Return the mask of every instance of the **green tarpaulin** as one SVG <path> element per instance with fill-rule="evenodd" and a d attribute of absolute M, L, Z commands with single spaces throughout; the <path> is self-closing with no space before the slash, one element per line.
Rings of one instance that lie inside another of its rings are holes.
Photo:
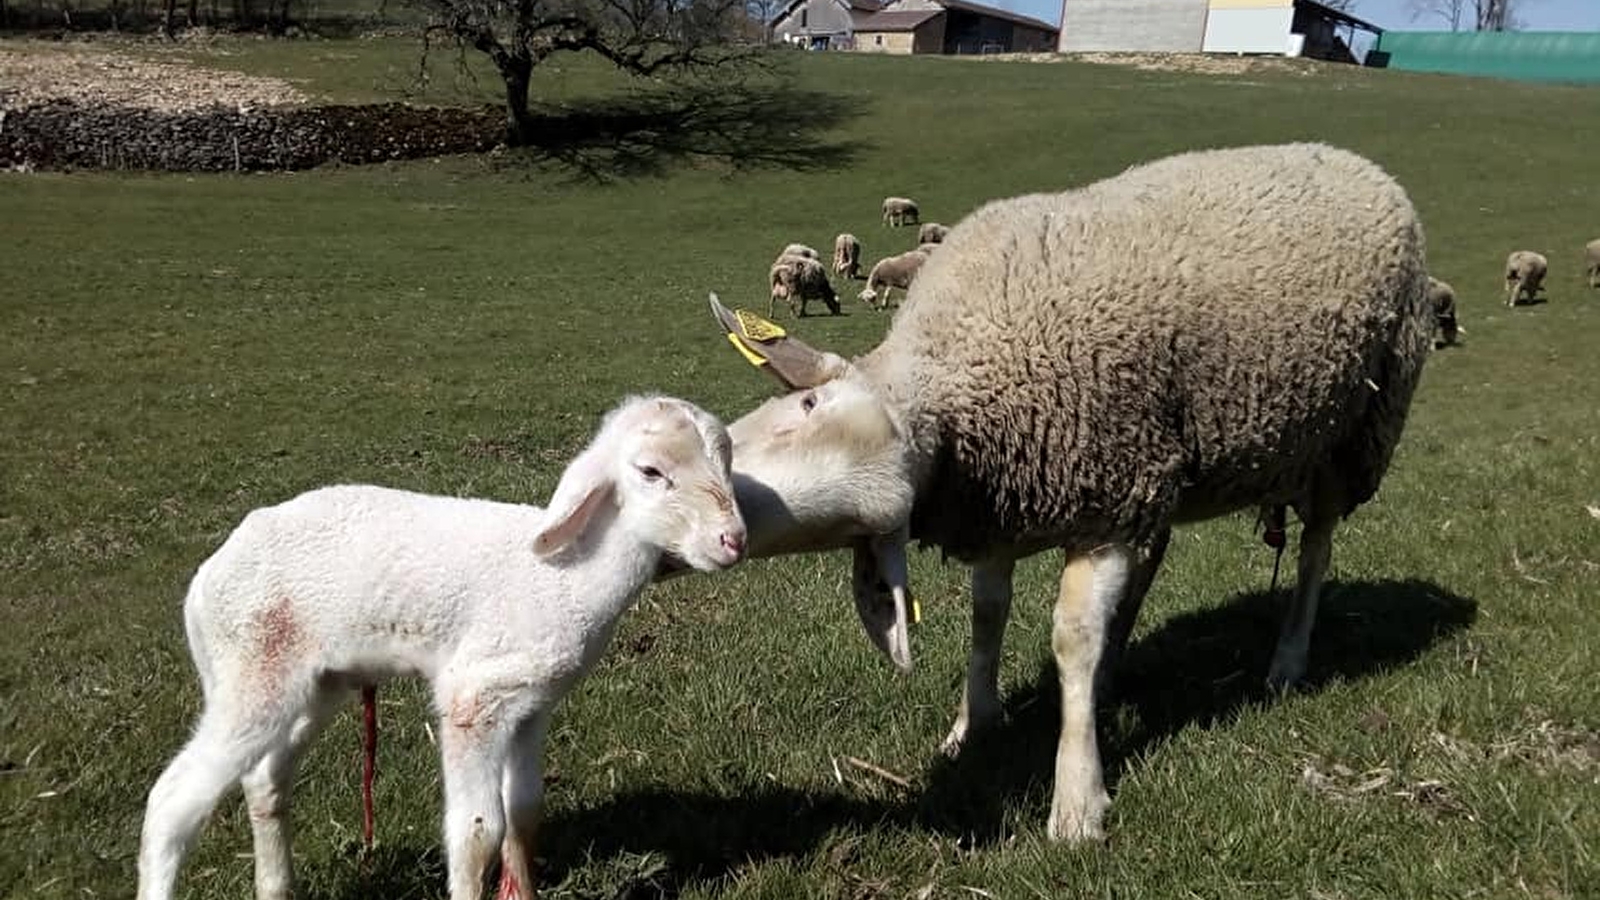
<path fill-rule="evenodd" d="M 1600 32 L 1409 32 L 1387 31 L 1382 34 L 1375 49 L 1379 56 L 1369 62 L 1399 69 L 1462 74 L 1522 80 L 1600 83 Z"/>

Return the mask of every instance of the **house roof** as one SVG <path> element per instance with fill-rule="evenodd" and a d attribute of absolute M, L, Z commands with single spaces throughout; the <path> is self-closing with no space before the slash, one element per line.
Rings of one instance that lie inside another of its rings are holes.
<path fill-rule="evenodd" d="M 996 18 L 1033 28 L 1051 32 L 1060 31 L 1057 25 L 1002 9 L 964 0 L 933 0 L 942 6 L 951 9 L 964 11 L 984 16 Z"/>
<path fill-rule="evenodd" d="M 883 8 L 891 0 L 837 0 L 843 2 L 853 14 L 874 13 Z M 776 23 L 786 18 L 799 6 L 807 0 L 791 0 L 783 8 L 773 15 L 771 22 Z"/>
<path fill-rule="evenodd" d="M 854 29 L 859 32 L 897 32 L 912 31 L 934 18 L 944 14 L 944 9 L 928 9 L 924 10 L 894 10 L 877 12 L 857 20 Z"/>
<path fill-rule="evenodd" d="M 1314 0 L 1294 0 L 1294 7 L 1302 9 L 1307 9 L 1323 17 L 1331 20 L 1339 24 L 1344 24 L 1367 31 L 1373 34 L 1381 34 L 1384 29 L 1367 21 L 1354 16 L 1344 11 L 1336 9 Z"/>

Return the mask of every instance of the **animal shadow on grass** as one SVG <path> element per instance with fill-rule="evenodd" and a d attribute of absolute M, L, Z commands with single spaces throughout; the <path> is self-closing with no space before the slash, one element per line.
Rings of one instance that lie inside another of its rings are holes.
<path fill-rule="evenodd" d="M 549 895 L 600 900 L 662 900 L 720 880 L 747 863 L 776 858 L 798 858 L 814 850 L 834 830 L 854 824 L 866 830 L 889 819 L 907 820 L 905 804 L 855 799 L 841 794 L 805 792 L 764 785 L 724 796 L 666 790 L 624 792 L 597 805 L 552 815 L 540 827 L 538 886 Z M 312 900 L 401 900 L 442 896 L 446 889 L 445 864 L 436 843 L 421 836 L 418 845 L 379 846 L 359 865 L 359 871 L 335 873 L 331 891 L 307 893 Z"/>
<path fill-rule="evenodd" d="M 555 163 L 571 171 L 575 180 L 600 182 L 661 175 L 677 166 L 712 165 L 737 169 L 780 169 L 805 172 L 838 170 L 851 164 L 864 144 L 828 138 L 829 132 L 860 113 L 848 98 L 784 84 L 734 83 L 728 84 L 691 83 L 640 91 L 620 98 L 589 101 L 572 107 L 533 109 L 533 135 L 528 159 Z"/>
<path fill-rule="evenodd" d="M 1114 670 L 1110 697 L 1102 699 L 1098 715 L 1101 751 L 1110 790 L 1129 761 L 1191 724 L 1206 727 L 1231 720 L 1242 708 L 1273 701 L 1263 682 L 1278 635 L 1281 606 L 1289 593 L 1257 591 L 1238 596 L 1229 604 L 1175 616 L 1129 646 Z M 1059 726 L 1059 686 L 1054 662 L 1047 662 L 1033 683 L 1013 691 L 1005 698 L 1006 722 L 974 736 L 957 760 L 936 759 L 928 774 L 928 788 L 919 801 L 918 820 L 925 826 L 981 844 L 1004 839 L 1005 811 L 1020 802 L 1048 804 Z M 1471 625 L 1476 616 L 1477 602 L 1419 580 L 1326 583 L 1319 607 L 1307 674 L 1296 691 L 1313 694 L 1332 681 L 1367 678 L 1413 661 L 1435 643 Z"/>

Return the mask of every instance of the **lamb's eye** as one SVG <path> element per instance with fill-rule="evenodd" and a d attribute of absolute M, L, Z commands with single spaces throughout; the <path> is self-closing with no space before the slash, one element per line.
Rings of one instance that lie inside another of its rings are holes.
<path fill-rule="evenodd" d="M 645 479 L 649 481 L 659 481 L 664 477 L 662 472 L 657 467 L 646 465 L 639 465 L 635 467 Z"/>
<path fill-rule="evenodd" d="M 802 397 L 801 404 L 802 411 L 808 414 L 815 408 L 817 401 L 816 394 L 809 392 Z"/>

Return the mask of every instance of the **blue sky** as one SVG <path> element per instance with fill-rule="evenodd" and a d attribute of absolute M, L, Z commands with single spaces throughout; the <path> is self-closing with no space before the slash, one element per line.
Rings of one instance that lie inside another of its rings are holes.
<path fill-rule="evenodd" d="M 1526 23 L 1525 30 L 1600 30 L 1600 0 L 1517 0 L 1516 15 Z M 1442 19 L 1425 17 L 1411 21 L 1408 0 L 1358 0 L 1352 13 L 1383 28 L 1402 30 L 1431 30 L 1448 28 Z M 977 0 L 1053 23 L 1060 22 L 1061 0 Z"/>

